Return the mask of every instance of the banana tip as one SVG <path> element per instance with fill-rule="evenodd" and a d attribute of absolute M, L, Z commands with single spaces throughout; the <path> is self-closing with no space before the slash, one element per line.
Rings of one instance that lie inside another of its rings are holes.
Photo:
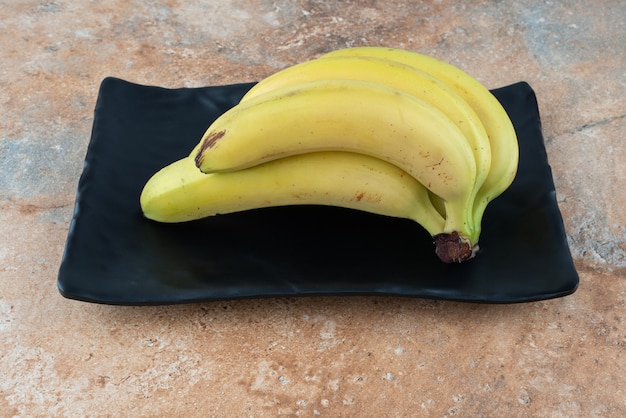
<path fill-rule="evenodd" d="M 458 232 L 455 231 L 451 233 L 444 233 L 438 234 L 433 237 L 435 246 L 435 252 L 443 263 L 459 263 L 473 258 L 479 248 L 476 246 L 472 246 L 471 242 L 467 238 L 460 236 Z"/>
<path fill-rule="evenodd" d="M 201 168 L 203 161 L 203 155 L 202 153 L 198 153 L 195 157 L 194 159 L 196 167 L 200 169 L 202 169 Z"/>
<path fill-rule="evenodd" d="M 203 163 L 204 157 L 204 153 L 209 149 L 213 148 L 220 139 L 225 136 L 226 132 L 225 129 L 221 131 L 213 132 L 206 133 L 202 140 L 198 151 L 195 157 L 195 162 L 197 167 L 201 169 Z"/>

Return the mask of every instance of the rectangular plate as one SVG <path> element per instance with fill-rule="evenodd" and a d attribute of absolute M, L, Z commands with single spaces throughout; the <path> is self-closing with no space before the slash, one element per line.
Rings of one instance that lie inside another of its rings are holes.
<path fill-rule="evenodd" d="M 110 77 L 102 81 L 96 106 L 92 134 L 77 192 L 75 208 L 58 277 L 59 292 L 67 298 L 98 303 L 132 305 L 167 304 L 254 297 L 317 295 L 392 295 L 496 303 L 528 302 L 573 294 L 579 282 L 566 239 L 562 218 L 556 202 L 554 185 L 544 146 L 536 97 L 530 86 L 522 82 L 492 91 L 508 112 L 518 133 L 520 149 L 520 167 L 512 187 L 490 204 L 485 215 L 477 258 L 458 265 L 445 265 L 436 258 L 431 237 L 414 222 L 338 208 L 318 206 L 295 206 L 254 210 L 166 226 L 143 218 L 138 199 L 144 183 L 160 168 L 188 154 L 214 119 L 237 103 L 253 83 L 197 88 L 170 89 L 139 85 Z"/>

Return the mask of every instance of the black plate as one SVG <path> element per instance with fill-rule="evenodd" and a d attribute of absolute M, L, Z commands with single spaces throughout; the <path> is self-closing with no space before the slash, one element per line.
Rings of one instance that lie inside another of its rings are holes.
<path fill-rule="evenodd" d="M 521 154 L 519 172 L 512 186 L 489 206 L 484 218 L 481 251 L 474 260 L 456 265 L 445 265 L 435 257 L 431 237 L 414 222 L 331 207 L 309 206 L 264 209 L 219 216 L 183 224 L 167 225 L 146 220 L 141 213 L 138 197 L 145 182 L 158 169 L 188 154 L 211 122 L 238 101 L 254 83 L 187 89 L 171 89 L 133 84 L 113 77 L 102 81 L 96 107 L 92 134 L 78 188 L 75 208 L 58 277 L 59 291 L 67 298 L 100 303 L 133 305 L 178 303 L 250 297 L 309 295 L 391 295 L 498 303 L 524 302 L 559 297 L 575 292 L 579 280 L 569 250 L 544 145 L 535 94 L 527 83 L 519 83 L 492 91 L 508 111 L 518 133 Z"/>

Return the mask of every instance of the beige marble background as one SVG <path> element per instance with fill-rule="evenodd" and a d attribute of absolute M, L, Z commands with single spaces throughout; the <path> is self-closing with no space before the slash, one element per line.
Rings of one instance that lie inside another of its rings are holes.
<path fill-rule="evenodd" d="M 601 417 L 626 415 L 626 211 L 624 134 L 626 126 L 626 3 L 618 0 L 484 1 L 413 1 L 229 0 L 213 1 L 139 0 L 0 1 L 0 416 L 147 416 L 264 417 L 276 416 L 379 417 L 447 416 L 494 417 L 506 416 Z M 94 305 L 63 299 L 56 289 L 56 280 L 90 132 L 98 86 L 105 76 L 115 76 L 139 83 L 169 87 L 213 85 L 257 80 L 279 69 L 337 48 L 365 44 L 398 47 L 428 53 L 460 66 L 492 89 L 525 79 L 538 94 L 547 148 L 571 247 L 581 279 L 579 291 L 566 298 L 520 305 L 483 305 L 383 297 L 269 299 L 154 307 L 126 307 Z"/>

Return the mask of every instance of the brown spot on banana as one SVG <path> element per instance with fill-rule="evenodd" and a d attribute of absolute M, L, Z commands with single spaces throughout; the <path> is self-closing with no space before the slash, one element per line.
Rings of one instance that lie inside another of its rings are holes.
<path fill-rule="evenodd" d="M 202 143 L 196 155 L 195 160 L 196 165 L 199 169 L 202 164 L 204 152 L 208 149 L 213 148 L 220 139 L 225 136 L 226 132 L 225 130 L 221 130 L 223 131 L 212 132 L 207 135 L 202 141 Z"/>

